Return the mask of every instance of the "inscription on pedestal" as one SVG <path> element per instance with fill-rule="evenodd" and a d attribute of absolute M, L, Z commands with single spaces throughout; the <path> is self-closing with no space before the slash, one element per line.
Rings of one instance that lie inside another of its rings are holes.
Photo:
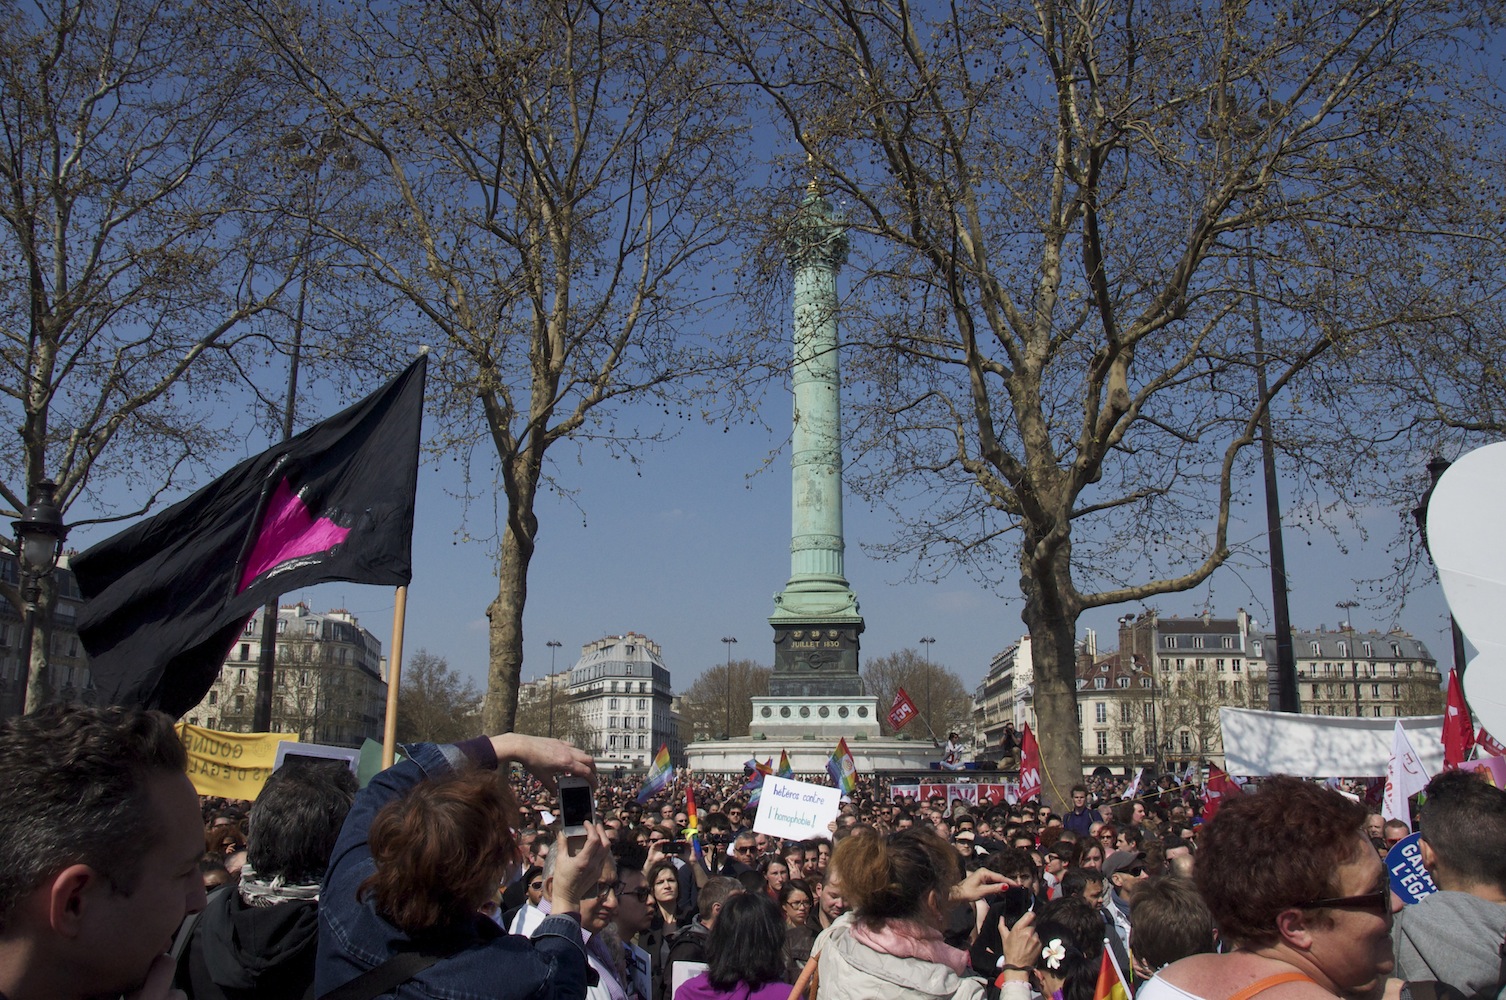
<path fill-rule="evenodd" d="M 863 687 L 858 671 L 859 638 L 862 624 L 825 625 L 818 623 L 803 624 L 791 623 L 775 627 L 775 665 L 770 681 L 770 697 L 849 697 L 863 695 Z"/>

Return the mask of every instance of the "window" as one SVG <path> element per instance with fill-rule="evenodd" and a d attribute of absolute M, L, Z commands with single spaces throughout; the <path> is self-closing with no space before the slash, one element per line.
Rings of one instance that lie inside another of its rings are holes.
<path fill-rule="evenodd" d="M 1222 647 L 1230 649 L 1235 648 L 1235 636 L 1224 636 L 1222 639 Z"/>
<path fill-rule="evenodd" d="M 1102 724 L 1107 723 L 1107 704 L 1101 701 L 1095 703 L 1095 722 Z"/>
<path fill-rule="evenodd" d="M 244 711 L 245 705 L 245 697 L 242 693 L 235 696 L 235 711 L 239 713 Z"/>
<path fill-rule="evenodd" d="M 641 750 L 646 749 L 646 736 L 640 734 L 637 739 L 637 748 Z"/>
<path fill-rule="evenodd" d="M 314 636 L 318 635 L 319 631 L 319 622 L 316 620 L 310 620 L 305 623 L 305 632 L 307 635 Z"/>
<path fill-rule="evenodd" d="M 1400 658 L 1401 650 L 1398 643 L 1393 642 L 1390 644 L 1391 656 Z"/>
<path fill-rule="evenodd" d="M 614 729 L 618 727 L 618 717 L 614 715 L 608 717 L 608 728 Z"/>
<path fill-rule="evenodd" d="M 250 650 L 249 643 L 241 643 L 239 649 L 239 659 L 241 662 L 245 662 L 249 661 L 250 655 Z"/>
<path fill-rule="evenodd" d="M 1204 648 L 1204 636 L 1195 636 L 1193 639 L 1193 648 L 1200 649 Z"/>
<path fill-rule="evenodd" d="M 1215 669 L 1219 672 L 1225 672 L 1227 664 L 1226 660 L 1222 658 L 1218 658 L 1215 662 Z"/>
<path fill-rule="evenodd" d="M 647 699 L 639 698 L 637 701 L 637 711 L 645 711 L 647 707 Z"/>
<path fill-rule="evenodd" d="M 1371 684 L 1371 698 L 1380 698 L 1380 684 Z"/>
<path fill-rule="evenodd" d="M 618 691 L 618 682 L 612 681 L 609 685 L 609 690 L 614 693 Z"/>
<path fill-rule="evenodd" d="M 1164 639 L 1164 648 L 1173 649 L 1177 648 L 1177 638 L 1174 636 L 1166 636 Z"/>
<path fill-rule="evenodd" d="M 198 726 L 199 722 L 197 717 L 190 717 L 188 720 L 188 724 L 192 726 Z"/>
<path fill-rule="evenodd" d="M 1320 655 L 1320 645 L 1318 641 L 1314 641 L 1310 643 L 1311 654 L 1315 657 Z"/>
<path fill-rule="evenodd" d="M 305 669 L 300 672 L 300 686 L 308 686 L 310 682 L 310 675 L 309 671 Z"/>
<path fill-rule="evenodd" d="M 1391 685 L 1391 696 L 1394 698 L 1399 698 L 1401 694 L 1401 687 L 1398 683 Z"/>
<path fill-rule="evenodd" d="M 1097 731 L 1096 736 L 1097 753 L 1101 756 L 1108 754 L 1108 734 L 1104 731 Z"/>
<path fill-rule="evenodd" d="M 1153 715 L 1153 706 L 1151 702 L 1148 701 L 1142 704 L 1142 717 L 1147 720 L 1151 719 Z"/>
<path fill-rule="evenodd" d="M 1106 689 L 1106 679 L 1102 677 L 1094 678 L 1094 688 L 1099 690 Z"/>
<path fill-rule="evenodd" d="M 1185 671 L 1186 668 L 1185 663 L 1185 659 L 1181 658 L 1177 658 L 1175 662 L 1175 669 L 1178 671 Z"/>
<path fill-rule="evenodd" d="M 1349 655 L 1348 648 L 1348 642 L 1344 640 L 1340 640 L 1338 643 L 1338 652 L 1341 657 L 1346 657 Z"/>
<path fill-rule="evenodd" d="M 1130 685 L 1130 678 L 1126 677 L 1119 677 L 1116 682 L 1118 688 L 1128 688 Z"/>
<path fill-rule="evenodd" d="M 1206 671 L 1206 660 L 1202 658 L 1197 658 L 1195 661 L 1195 669 L 1200 672 Z"/>
<path fill-rule="evenodd" d="M 1374 706 L 1373 713 L 1374 717 L 1381 717 L 1382 713 L 1382 706 Z"/>
<path fill-rule="evenodd" d="M 211 690 L 208 695 L 208 704 L 213 705 L 217 704 L 217 691 Z"/>
<path fill-rule="evenodd" d="M 1372 649 L 1372 643 L 1369 641 L 1362 641 L 1363 655 L 1366 657 L 1370 657 L 1374 655 Z"/>
<path fill-rule="evenodd" d="M 1312 697 L 1316 699 L 1320 697 L 1320 686 L 1317 684 L 1312 684 Z"/>
<path fill-rule="evenodd" d="M 1340 684 L 1338 690 L 1339 697 L 1348 697 L 1348 684 Z"/>
<path fill-rule="evenodd" d="M 1261 658 L 1263 655 L 1263 642 L 1260 640 L 1256 640 L 1252 642 L 1252 653 L 1255 658 Z"/>
<path fill-rule="evenodd" d="M 247 683 L 247 672 L 246 668 L 240 668 L 238 671 L 238 684 L 243 685 Z"/>
<path fill-rule="evenodd" d="M 285 619 L 279 618 L 276 624 L 275 631 L 278 635 L 284 634 L 286 630 L 287 620 Z"/>
<path fill-rule="evenodd" d="M 608 707 L 613 710 L 617 710 L 619 707 L 619 698 L 610 698 Z"/>
<path fill-rule="evenodd" d="M 243 630 L 243 634 L 248 635 L 253 635 L 257 630 L 258 621 L 255 617 L 251 617 L 246 623 Z"/>
<path fill-rule="evenodd" d="M 1238 673 L 1242 672 L 1242 661 L 1238 658 L 1231 659 L 1231 672 Z"/>
<path fill-rule="evenodd" d="M 1218 697 L 1221 701 L 1226 698 L 1226 681 L 1222 680 L 1217 680 L 1217 687 Z"/>
<path fill-rule="evenodd" d="M 1191 752 L 1191 742 L 1190 733 L 1184 731 L 1179 734 L 1180 742 L 1181 753 L 1186 754 Z"/>
<path fill-rule="evenodd" d="M 1243 694 L 1242 687 L 1242 681 L 1236 678 L 1233 682 L 1233 693 L 1236 698 L 1242 698 Z"/>
<path fill-rule="evenodd" d="M 1160 660 L 1160 668 L 1164 673 L 1170 669 L 1170 659 L 1163 657 Z"/>
<path fill-rule="evenodd" d="M 1124 723 L 1131 723 L 1133 717 L 1132 706 L 1127 702 L 1121 702 L 1120 707 L 1120 721 Z"/>

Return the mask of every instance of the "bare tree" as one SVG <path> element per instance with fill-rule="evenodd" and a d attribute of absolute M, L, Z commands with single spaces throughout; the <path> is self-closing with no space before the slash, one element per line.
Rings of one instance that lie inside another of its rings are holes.
<path fill-rule="evenodd" d="M 420 648 L 403 667 L 398 694 L 398 739 L 404 741 L 452 742 L 474 735 L 478 729 L 481 692 L 471 680 L 463 677 L 443 658 Z"/>
<path fill-rule="evenodd" d="M 702 673 L 682 695 L 681 715 L 690 720 L 693 740 L 746 737 L 749 733 L 752 719 L 751 699 L 768 695 L 771 669 L 751 660 L 734 660 L 712 666 Z"/>
<path fill-rule="evenodd" d="M 511 729 L 515 719 L 528 574 L 540 528 L 536 505 L 541 491 L 569 489 L 554 480 L 550 449 L 569 439 L 603 438 L 626 448 L 662 431 L 615 423 L 614 406 L 626 400 L 651 400 L 671 410 L 690 388 L 718 382 L 740 366 L 731 337 L 703 335 L 699 327 L 717 294 L 706 279 L 716 270 L 743 167 L 734 94 L 709 85 L 695 7 L 680 3 L 571 4 L 558 0 L 522 5 L 490 0 L 359 7 L 344 14 L 271 1 L 248 4 L 253 25 L 285 76 L 351 141 L 363 146 L 386 174 L 370 218 L 326 230 L 365 258 L 371 273 L 436 332 L 442 342 L 430 375 L 444 423 L 435 447 L 478 460 L 500 487 L 497 598 L 490 604 L 489 673 L 483 725 L 490 731 Z"/>
<path fill-rule="evenodd" d="M 940 663 L 929 662 L 917 650 L 906 648 L 883 656 L 867 659 L 861 669 L 866 693 L 878 697 L 881 731 L 886 737 L 894 732 L 887 720 L 887 714 L 897 691 L 903 687 L 918 709 L 920 718 L 903 730 L 910 736 L 945 740 L 950 730 L 971 738 L 973 709 L 972 697 L 956 674 Z"/>
<path fill-rule="evenodd" d="M 0 19 L 0 399 L 13 432 L 0 437 L 0 498 L 15 511 L 25 506 L 32 485 L 51 477 L 64 512 L 81 500 L 101 511 L 97 489 L 108 483 L 144 490 L 143 510 L 174 483 L 179 467 L 214 450 L 215 436 L 204 406 L 236 372 L 225 356 L 252 333 L 247 322 L 277 300 L 282 283 L 274 276 L 265 282 L 254 268 L 262 236 L 230 191 L 229 178 L 245 173 L 244 139 L 269 111 L 251 91 L 248 64 L 201 22 L 198 8 L 143 0 L 64 0 L 34 5 L 7 4 Z M 46 631 L 55 594 L 45 580 L 29 672 L 27 711 L 46 700 Z M 19 590 L 0 583 L 0 595 L 20 608 Z"/>
<path fill-rule="evenodd" d="M 1045 770 L 1064 788 L 1081 772 L 1072 645 L 1082 611 L 1184 590 L 1204 582 L 1238 547 L 1229 522 L 1247 496 L 1262 417 L 1283 400 L 1273 424 L 1283 447 L 1299 457 L 1374 433 L 1348 418 L 1358 381 L 1344 379 L 1384 344 L 1401 345 L 1455 319 L 1477 296 L 1456 294 L 1476 267 L 1458 267 L 1488 246 L 1480 220 L 1496 218 L 1491 188 L 1474 183 L 1481 166 L 1499 159 L 1499 138 L 1457 115 L 1457 94 L 1486 94 L 1487 60 L 1468 55 L 1493 28 L 1478 5 L 1417 2 L 1282 9 L 1193 1 L 1158 4 L 1152 17 L 1136 4 L 998 0 L 917 7 L 904 0 L 873 6 L 850 0 L 704 0 L 722 25 L 718 42 L 737 72 L 765 95 L 802 163 L 844 208 L 855 239 L 844 330 L 859 340 L 847 368 L 858 411 L 859 492 L 893 507 L 903 526 L 890 554 L 914 559 L 919 574 L 939 576 L 960 567 L 999 587 L 1017 585 L 1036 660 L 1035 700 Z M 1293 464 L 1299 488 L 1333 464 Z"/>
<path fill-rule="evenodd" d="M 566 685 L 558 684 L 552 692 L 548 683 L 524 685 L 520 693 L 513 731 L 524 734 L 559 738 L 595 753 L 604 753 L 607 748 L 585 745 L 596 737 L 595 731 L 588 726 L 581 711 L 572 700 Z"/>

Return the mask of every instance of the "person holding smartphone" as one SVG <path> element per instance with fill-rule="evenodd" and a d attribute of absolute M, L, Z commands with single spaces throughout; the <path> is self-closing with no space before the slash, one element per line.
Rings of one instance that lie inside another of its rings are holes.
<path fill-rule="evenodd" d="M 518 762 L 551 788 L 560 775 L 595 781 L 592 757 L 559 740 L 505 734 L 441 746 L 427 743 L 404 747 L 409 758 L 376 776 L 356 798 L 335 846 L 320 903 L 316 995 L 358 1000 L 384 995 L 413 998 L 458 993 L 501 1000 L 581 1000 L 587 993 L 588 965 L 580 917 L 583 899 L 594 899 L 609 847 L 601 825 L 587 819 L 569 845 L 563 832 L 556 839 L 552 910 L 528 939 L 510 935 L 477 912 L 519 857 L 509 821 L 518 814 L 512 790 L 498 773 L 500 764 Z M 449 862 L 456 856 L 469 859 L 464 866 Z"/>

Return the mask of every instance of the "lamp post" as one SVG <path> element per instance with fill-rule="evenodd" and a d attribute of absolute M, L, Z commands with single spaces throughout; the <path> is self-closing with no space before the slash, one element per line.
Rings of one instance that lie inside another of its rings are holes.
<path fill-rule="evenodd" d="M 563 644 L 553 639 L 546 641 L 546 645 L 551 651 L 551 666 L 549 680 L 549 710 L 548 733 L 549 738 L 554 738 L 554 713 L 555 691 L 555 658 L 557 649 Z"/>
<path fill-rule="evenodd" d="M 721 640 L 726 647 L 727 652 L 726 669 L 724 681 L 724 703 L 725 707 L 724 728 L 724 739 L 731 739 L 730 722 L 730 710 L 732 677 L 730 663 L 731 665 L 732 646 L 739 641 L 734 637 L 724 636 Z"/>
<path fill-rule="evenodd" d="M 1422 496 L 1419 506 L 1412 511 L 1425 551 L 1431 560 L 1431 551 L 1427 531 L 1427 514 L 1432 495 L 1442 475 L 1452 463 L 1440 456 L 1435 456 L 1428 462 L 1427 469 L 1430 481 L 1429 486 Z M 1451 611 L 1449 617 L 1453 652 L 1454 670 L 1458 678 L 1462 680 L 1466 665 L 1463 636 Z"/>
<path fill-rule="evenodd" d="M 926 678 L 926 723 L 934 729 L 932 715 L 931 695 L 932 691 L 931 658 L 931 648 L 937 640 L 931 636 L 923 636 L 918 641 L 925 648 Z"/>
<path fill-rule="evenodd" d="M 1351 661 L 1354 690 L 1353 694 L 1354 702 L 1354 714 L 1355 718 L 1360 718 L 1360 684 L 1358 670 L 1358 663 L 1354 647 L 1356 633 L 1354 627 L 1352 619 L 1352 609 L 1359 606 L 1359 602 L 1353 599 L 1348 599 L 1343 601 L 1336 602 L 1336 608 L 1345 610 L 1347 615 L 1346 625 L 1349 633 L 1348 638 L 1348 653 Z"/>
<path fill-rule="evenodd" d="M 23 713 L 40 707 L 45 691 L 28 690 L 33 648 L 33 635 L 43 579 L 52 573 L 61 554 L 67 531 L 55 499 L 56 484 L 47 478 L 32 482 L 28 504 L 20 518 L 12 522 L 15 533 L 15 543 L 23 604 L 23 629 L 19 651 L 20 708 Z"/>

